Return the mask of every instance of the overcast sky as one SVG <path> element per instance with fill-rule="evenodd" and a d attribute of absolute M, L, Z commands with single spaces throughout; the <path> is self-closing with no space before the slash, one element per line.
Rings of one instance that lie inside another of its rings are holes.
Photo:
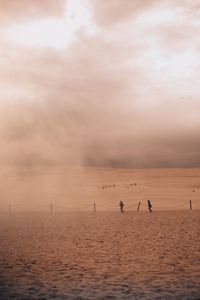
<path fill-rule="evenodd" d="M 44 0 L 40 1 L 30 0 L 0 0 L 0 137 L 1 141 L 0 154 L 0 164 L 60 164 L 114 167 L 200 167 L 200 0 L 79 0 Z"/>

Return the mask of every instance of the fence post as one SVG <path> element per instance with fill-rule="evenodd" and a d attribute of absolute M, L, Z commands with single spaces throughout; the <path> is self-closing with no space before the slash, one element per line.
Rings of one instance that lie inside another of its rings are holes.
<path fill-rule="evenodd" d="M 94 202 L 94 214 L 96 211 L 96 204 Z"/>
<path fill-rule="evenodd" d="M 192 210 L 192 200 L 188 201 L 190 202 L 190 210 Z"/>
<path fill-rule="evenodd" d="M 54 204 L 50 203 L 50 208 L 51 214 L 53 211 L 53 205 Z"/>
<path fill-rule="evenodd" d="M 140 203 L 141 205 L 140 201 L 138 204 L 137 211 L 141 210 L 140 209 Z"/>
<path fill-rule="evenodd" d="M 11 204 L 9 204 L 9 214 L 11 214 Z"/>

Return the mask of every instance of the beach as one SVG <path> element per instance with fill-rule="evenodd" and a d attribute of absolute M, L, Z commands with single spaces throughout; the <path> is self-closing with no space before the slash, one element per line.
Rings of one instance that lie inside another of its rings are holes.
<path fill-rule="evenodd" d="M 11 214 L 1 213 L 0 222 L 0 291 L 1 299 L 121 299 L 200 299 L 200 210 L 192 211 L 156 211 L 151 214 L 145 211 L 137 212 L 126 212 L 122 214 L 118 212 L 57 212 L 53 213 L 43 212 L 18 212 Z"/>
<path fill-rule="evenodd" d="M 124 300 L 200 300 L 200 116 L 200 1 L 180 0 L 167 1 L 149 0 L 41 0 L 0 0 L 0 206 L 0 300 L 105 300 L 109 299 Z"/>
<path fill-rule="evenodd" d="M 51 211 L 51 203 L 54 211 L 93 211 L 93 205 L 96 204 L 96 211 L 119 211 L 119 200 L 124 200 L 126 211 L 136 211 L 140 201 L 141 203 L 140 210 L 147 211 L 147 199 L 151 200 L 153 206 L 153 210 L 189 210 L 189 201 L 192 200 L 193 209 L 200 209 L 200 168 L 178 168 L 132 169 L 97 168 L 91 167 L 71 168 L 63 166 L 23 166 L 14 168 L 1 168 L 0 173 L 0 211 L 8 213 L 9 207 L 12 212 L 29 211 Z"/>

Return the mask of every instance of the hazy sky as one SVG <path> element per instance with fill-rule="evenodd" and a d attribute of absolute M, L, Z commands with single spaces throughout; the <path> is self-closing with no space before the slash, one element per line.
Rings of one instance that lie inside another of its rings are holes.
<path fill-rule="evenodd" d="M 188 167 L 200 166 L 200 0 L 70 0 L 66 1 L 62 0 L 0 0 L 0 137 L 1 141 L 0 154 L 0 164 L 61 164 L 118 167 Z"/>

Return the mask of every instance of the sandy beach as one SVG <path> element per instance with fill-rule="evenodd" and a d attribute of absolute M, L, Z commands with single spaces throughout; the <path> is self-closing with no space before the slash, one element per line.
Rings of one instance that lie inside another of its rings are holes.
<path fill-rule="evenodd" d="M 0 300 L 91 300 L 124 299 L 165 300 L 200 300 L 200 127 L 200 0 L 193 1 L 189 0 L 103 0 L 0 0 Z"/>
<path fill-rule="evenodd" d="M 200 293 L 200 210 L 191 211 L 167 211 L 150 213 L 146 212 L 127 212 L 123 214 L 116 212 L 100 212 L 94 213 L 90 212 L 70 213 L 16 213 L 11 215 L 1 214 L 0 223 L 0 291 L 1 299 L 115 299 L 199 299 Z"/>
<path fill-rule="evenodd" d="M 0 211 L 8 212 L 10 204 L 12 212 L 29 211 L 50 211 L 50 204 L 52 203 L 54 211 L 92 211 L 95 202 L 97 211 L 119 211 L 118 205 L 120 200 L 124 201 L 126 211 L 137 211 L 138 203 L 141 202 L 140 210 L 147 211 L 147 199 L 151 199 L 154 210 L 189 210 L 189 200 L 192 200 L 193 209 L 200 209 L 200 169 L 196 168 L 180 169 L 182 168 L 154 169 L 124 169 L 102 168 L 80 168 L 58 167 L 50 166 L 44 167 L 32 166 L 33 167 L 3 168 L 0 171 Z"/>
<path fill-rule="evenodd" d="M 0 245 L 0 294 L 2 300 L 13 299 L 134 299 L 200 299 L 200 201 L 200 169 L 150 169 L 142 170 L 98 168 L 62 168 L 38 167 L 28 168 L 22 167 L 15 169 L 2 169 L 0 174 L 1 180 Z M 119 210 L 119 200 L 123 200 L 125 204 L 125 213 L 121 214 Z M 149 213 L 147 207 L 147 199 L 151 199 L 153 206 L 153 214 Z M 192 200 L 193 210 L 189 211 L 189 199 Z M 140 212 L 136 210 L 141 201 Z M 96 213 L 92 212 L 96 203 Z"/>

